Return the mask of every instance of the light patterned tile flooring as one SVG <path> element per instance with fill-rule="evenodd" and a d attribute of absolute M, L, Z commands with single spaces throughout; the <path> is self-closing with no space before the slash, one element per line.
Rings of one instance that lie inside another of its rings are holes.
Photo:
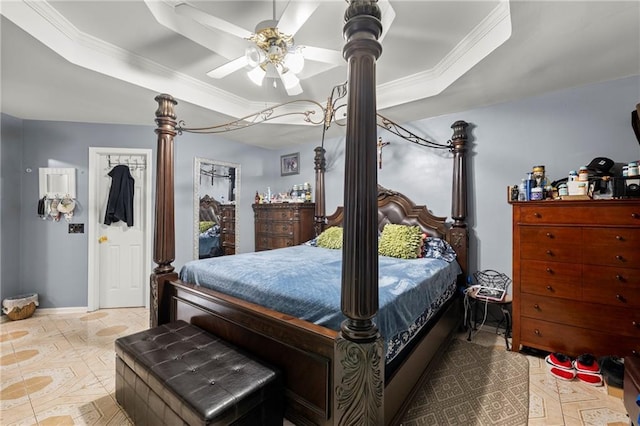
<path fill-rule="evenodd" d="M 622 426 L 629 425 L 629 419 L 627 415 L 621 398 L 609 395 L 605 386 L 595 387 L 576 380 L 572 381 L 564 381 L 551 376 L 543 359 L 535 356 L 526 355 L 529 362 L 529 426 Z M 500 350 L 505 350 L 505 340 L 501 329 L 498 333 L 495 327 L 485 326 L 483 330 L 478 332 L 472 336 L 472 341 L 477 344 L 494 347 Z M 463 339 L 467 338 L 466 332 L 456 337 Z"/>
<path fill-rule="evenodd" d="M 4 321 L 0 325 L 0 425 L 130 425 L 129 420 L 115 400 L 115 359 L 113 343 L 116 338 L 143 330 L 148 327 L 148 310 L 140 308 L 107 309 L 89 313 L 43 313 L 39 310 L 30 318 L 18 321 Z M 604 387 L 595 388 L 576 381 L 566 382 L 555 379 L 548 374 L 543 360 L 527 355 L 530 363 L 530 401 L 529 424 L 534 426 L 575 425 L 614 426 L 627 425 L 628 421 L 621 399 L 608 395 Z M 480 331 L 472 337 L 474 342 L 504 350 L 504 338 L 491 331 Z M 462 333 L 458 338 L 467 338 Z M 287 420 L 284 425 L 292 425 Z"/>

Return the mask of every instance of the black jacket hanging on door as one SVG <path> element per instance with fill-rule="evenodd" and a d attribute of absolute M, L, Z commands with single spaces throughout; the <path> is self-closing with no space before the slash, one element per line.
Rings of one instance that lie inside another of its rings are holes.
<path fill-rule="evenodd" d="M 111 187 L 109 193 L 105 217 L 104 224 L 109 225 L 113 222 L 121 221 L 126 222 L 129 227 L 133 226 L 133 208 L 134 186 L 134 180 L 127 165 L 117 165 L 108 174 L 112 179 Z"/>

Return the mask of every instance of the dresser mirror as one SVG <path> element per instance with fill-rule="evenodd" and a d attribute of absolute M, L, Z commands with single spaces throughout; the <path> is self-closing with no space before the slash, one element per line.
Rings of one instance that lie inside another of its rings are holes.
<path fill-rule="evenodd" d="M 239 195 L 240 164 L 195 157 L 194 166 L 194 217 L 193 221 L 194 245 L 194 259 L 200 259 L 228 255 L 236 253 L 236 234 L 237 216 L 236 201 Z"/>

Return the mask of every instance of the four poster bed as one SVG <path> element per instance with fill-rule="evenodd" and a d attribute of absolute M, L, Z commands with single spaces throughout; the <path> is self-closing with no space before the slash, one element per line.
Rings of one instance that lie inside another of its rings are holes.
<path fill-rule="evenodd" d="M 459 121 L 451 125 L 454 131 L 449 147 L 453 154 L 452 221 L 432 215 L 425 205 L 417 205 L 400 193 L 377 187 L 375 98 L 371 99 L 371 61 L 359 59 L 377 57 L 375 39 L 354 36 L 361 31 L 380 35 L 375 3 L 352 1 L 347 13 L 345 57 L 349 60 L 351 72 L 347 121 L 347 145 L 345 161 L 345 205 L 329 216 L 325 215 L 324 149 L 316 148 L 315 224 L 317 233 L 332 226 L 342 226 L 345 231 L 341 259 L 328 261 L 337 265 L 338 304 L 342 310 L 338 323 L 328 326 L 256 303 L 218 289 L 206 288 L 203 277 L 186 269 L 179 277 L 172 264 L 175 258 L 173 141 L 178 131 L 174 107 L 177 103 L 170 95 L 158 95 L 156 116 L 158 144 L 154 261 L 158 264 L 151 277 L 151 326 L 179 320 L 198 326 L 280 368 L 284 372 L 286 392 L 286 417 L 296 424 L 398 424 L 413 394 L 428 377 L 430 363 L 442 350 L 462 320 L 461 303 L 455 284 L 467 276 L 466 179 L 465 150 L 467 122 Z M 373 320 L 386 314 L 385 303 L 378 312 L 378 265 L 382 282 L 386 277 L 387 260 L 378 258 L 378 234 L 387 223 L 417 225 L 424 233 L 447 241 L 458 255 L 453 267 L 441 264 L 450 271 L 442 292 L 424 308 L 430 314 L 399 352 L 389 356 L 389 341 L 384 342 Z M 200 261 L 205 262 L 230 261 L 237 272 L 250 270 L 235 263 L 247 255 L 255 266 L 259 252 Z M 302 278 L 299 283 L 311 285 L 312 280 Z M 359 24 L 349 25 L 357 16 Z M 361 5 L 357 10 L 351 7 L 356 3 Z"/>

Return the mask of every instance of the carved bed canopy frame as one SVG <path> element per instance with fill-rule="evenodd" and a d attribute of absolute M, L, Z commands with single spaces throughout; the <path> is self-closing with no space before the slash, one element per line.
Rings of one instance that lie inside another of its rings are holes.
<path fill-rule="evenodd" d="M 333 424 L 382 424 L 390 422 L 384 408 L 384 365 L 383 340 L 373 319 L 378 311 L 378 240 L 377 125 L 409 141 L 430 147 L 450 149 L 453 155 L 452 222 L 447 237 L 458 253 L 458 260 L 463 270 L 463 276 L 467 276 L 467 198 L 465 152 L 467 122 L 457 121 L 452 125 L 453 133 L 451 141 L 445 145 L 429 142 L 377 114 L 375 64 L 382 50 L 378 39 L 381 33 L 380 10 L 375 0 L 352 0 L 346 9 L 344 30 L 345 44 L 343 54 L 348 64 L 348 81 L 342 89 L 338 86 L 337 93 L 348 96 L 346 104 L 346 128 L 344 206 L 340 214 L 345 231 L 343 244 L 341 306 L 346 318 L 334 343 L 331 417 Z M 166 322 L 169 317 L 163 306 L 165 283 L 178 280 L 173 263 L 175 259 L 174 188 L 174 139 L 180 132 L 213 133 L 242 127 L 241 119 L 234 123 L 207 129 L 190 129 L 178 124 L 174 108 L 178 104 L 169 94 L 156 96 L 157 169 L 153 260 L 157 264 L 151 277 L 151 325 Z M 317 233 L 324 228 L 327 220 L 324 197 L 324 148 L 319 146 L 315 149 L 316 195 L 315 225 Z M 323 112 L 323 133 L 335 118 L 336 102 L 332 95 Z M 257 113 L 256 119 L 245 119 L 246 123 L 260 122 L 273 113 Z"/>

